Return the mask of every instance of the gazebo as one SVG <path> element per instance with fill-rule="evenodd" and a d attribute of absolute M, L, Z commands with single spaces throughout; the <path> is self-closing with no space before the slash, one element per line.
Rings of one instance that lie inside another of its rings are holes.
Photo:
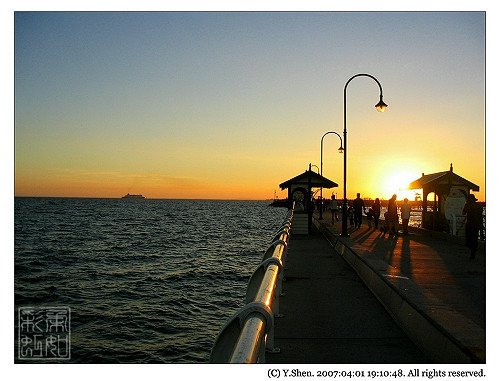
<path fill-rule="evenodd" d="M 470 191 L 479 191 L 479 186 L 454 173 L 452 164 L 451 163 L 449 171 L 440 172 L 426 175 L 422 172 L 422 177 L 410 183 L 407 189 L 422 189 L 423 193 L 422 198 L 422 226 L 428 229 L 450 232 L 450 221 L 454 221 L 456 217 L 462 215 L 462 211 Z M 430 193 L 434 193 L 434 200 L 432 206 L 432 212 L 428 212 L 428 203 L 427 198 Z"/>
<path fill-rule="evenodd" d="M 309 234 L 311 227 L 313 207 L 312 199 L 313 197 L 312 188 L 329 188 L 338 187 L 338 184 L 330 180 L 311 170 L 311 165 L 309 165 L 309 169 L 302 173 L 284 182 L 279 185 L 281 190 L 288 189 L 288 200 L 290 206 L 294 200 L 295 203 L 294 221 L 292 225 L 292 228 L 295 234 Z"/>

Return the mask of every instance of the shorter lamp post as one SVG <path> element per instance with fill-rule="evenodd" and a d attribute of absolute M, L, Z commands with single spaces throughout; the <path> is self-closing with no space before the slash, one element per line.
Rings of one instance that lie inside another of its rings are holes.
<path fill-rule="evenodd" d="M 344 149 L 342 145 L 342 138 L 338 133 L 333 131 L 329 131 L 324 134 L 321 139 L 320 160 L 320 172 L 321 176 L 323 176 L 323 172 L 322 174 L 323 168 L 323 141 L 326 135 L 330 134 L 334 134 L 338 136 L 340 140 L 340 146 L 338 150 L 339 154 L 340 153 L 344 152 Z M 323 211 L 323 203 L 322 186 L 320 189 L 320 199 L 319 220 L 323 219 L 322 213 Z"/>

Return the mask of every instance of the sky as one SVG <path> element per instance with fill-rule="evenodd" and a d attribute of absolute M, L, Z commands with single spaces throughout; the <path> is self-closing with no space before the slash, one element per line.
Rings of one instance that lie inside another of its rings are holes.
<path fill-rule="evenodd" d="M 454 172 L 479 186 L 478 199 L 484 202 L 486 181 L 485 124 L 485 13 L 480 11 L 462 12 L 362 12 L 188 12 L 16 12 L 14 22 L 15 137 L 14 142 L 15 196 L 120 197 L 127 193 L 139 193 L 151 198 L 267 199 L 287 196 L 279 188 L 279 184 L 305 171 L 311 163 L 315 170 L 320 167 L 320 142 L 323 134 L 331 130 L 343 135 L 343 87 L 354 74 L 365 73 L 375 76 L 382 85 L 387 111 L 379 114 L 373 106 L 379 101 L 379 89 L 375 81 L 367 77 L 356 78 L 347 86 L 347 197 L 389 198 L 424 173 L 447 171 L 453 162 Z M 332 133 L 324 139 L 323 175 L 340 185 L 326 192 L 342 196 L 343 155 L 338 153 L 340 139 Z"/>

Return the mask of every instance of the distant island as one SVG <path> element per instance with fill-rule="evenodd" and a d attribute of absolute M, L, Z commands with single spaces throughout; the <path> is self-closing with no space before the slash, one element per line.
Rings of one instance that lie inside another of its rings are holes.
<path fill-rule="evenodd" d="M 140 194 L 131 194 L 127 193 L 126 195 L 122 196 L 122 199 L 145 199 L 145 196 L 144 196 Z"/>

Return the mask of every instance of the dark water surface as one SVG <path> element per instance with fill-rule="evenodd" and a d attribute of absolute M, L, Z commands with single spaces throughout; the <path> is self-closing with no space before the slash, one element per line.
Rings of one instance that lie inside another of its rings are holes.
<path fill-rule="evenodd" d="M 243 305 L 247 281 L 261 259 L 270 239 L 285 217 L 286 209 L 268 207 L 268 202 L 259 201 L 145 200 L 96 199 L 15 198 L 15 322 L 19 307 L 63 306 L 71 308 L 71 363 L 206 363 L 215 337 L 226 320 Z M 17 358 L 17 325 L 13 355 Z"/>

